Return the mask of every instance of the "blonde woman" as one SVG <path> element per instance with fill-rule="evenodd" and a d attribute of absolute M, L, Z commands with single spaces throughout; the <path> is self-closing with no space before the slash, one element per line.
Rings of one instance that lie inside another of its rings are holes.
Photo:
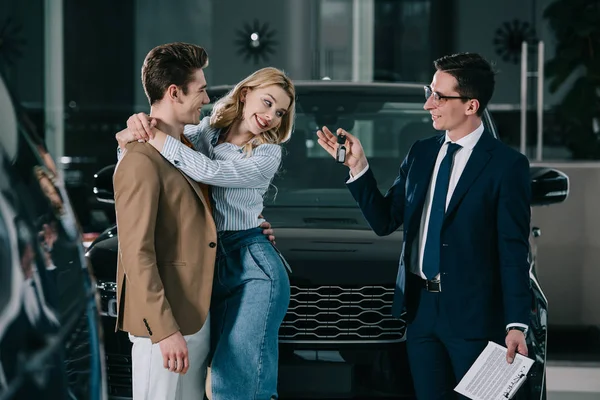
<path fill-rule="evenodd" d="M 211 116 L 205 118 L 196 126 L 185 126 L 185 136 L 190 141 L 187 145 L 153 128 L 155 122 L 142 113 L 131 116 L 119 142 L 146 139 L 169 161 L 192 179 L 211 185 L 213 211 L 219 239 L 211 308 L 212 400 L 233 399 L 266 399 L 277 398 L 278 355 L 278 331 L 289 305 L 290 288 L 286 262 L 259 226 L 262 222 L 263 198 L 281 162 L 281 144 L 290 138 L 295 114 L 295 90 L 292 82 L 283 72 L 275 68 L 265 68 L 255 72 L 236 85 L 230 92 L 215 104 Z"/>

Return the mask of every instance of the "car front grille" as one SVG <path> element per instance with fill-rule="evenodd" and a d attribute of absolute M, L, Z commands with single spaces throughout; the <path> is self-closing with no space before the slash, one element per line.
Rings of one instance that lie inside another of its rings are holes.
<path fill-rule="evenodd" d="M 403 341 L 406 329 L 405 319 L 396 319 L 391 316 L 394 290 L 393 286 L 326 286 L 304 287 L 292 286 L 290 303 L 287 314 L 279 331 L 280 343 L 313 343 L 317 342 L 336 343 L 350 343 L 354 342 L 367 343 L 389 343 Z"/>
<path fill-rule="evenodd" d="M 394 289 L 392 285 L 388 286 L 377 285 L 373 286 L 292 286 L 290 304 L 279 332 L 280 343 L 313 343 L 317 342 L 334 343 L 391 343 L 405 340 L 406 323 L 403 318 L 397 319 L 391 316 Z M 116 317 L 115 285 L 109 282 L 98 282 L 101 299 L 102 315 Z"/>
<path fill-rule="evenodd" d="M 132 398 L 132 367 L 130 354 L 126 355 L 106 353 L 106 364 L 108 380 L 109 396 L 115 397 Z"/>

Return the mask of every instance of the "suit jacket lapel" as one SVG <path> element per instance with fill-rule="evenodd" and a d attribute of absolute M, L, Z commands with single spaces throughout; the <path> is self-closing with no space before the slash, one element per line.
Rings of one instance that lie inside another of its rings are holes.
<path fill-rule="evenodd" d="M 207 204 L 207 200 L 202 191 L 200 188 L 200 183 L 197 182 L 188 177 L 187 175 L 180 170 L 178 170 L 181 174 L 188 182 L 191 186 L 197 195 L 200 199 L 206 210 L 211 210 L 211 207 Z"/>
<path fill-rule="evenodd" d="M 491 158 L 491 154 L 490 150 L 496 145 L 496 139 L 492 137 L 490 133 L 486 131 L 484 131 L 480 139 L 474 148 L 472 153 L 458 182 L 446 211 L 445 217 L 451 214 L 456 207 L 467 192 L 473 183 L 480 174 Z"/>
<path fill-rule="evenodd" d="M 412 195 L 413 197 L 411 203 L 417 205 L 421 205 L 424 201 L 425 196 L 429 187 L 438 154 L 445 139 L 445 135 L 440 135 L 436 140 L 432 140 L 425 149 L 425 151 L 421 154 L 416 156 L 414 165 L 411 167 L 411 171 L 414 170 L 414 177 L 410 177 L 414 182 L 416 186 L 414 187 Z"/>
<path fill-rule="evenodd" d="M 430 184 L 433 171 L 439 151 L 445 139 L 445 135 L 440 135 L 439 137 L 424 143 L 426 145 L 421 153 L 416 154 L 414 163 L 411 167 L 409 174 L 409 180 L 412 184 L 412 193 L 408 193 L 407 197 L 411 205 L 410 212 L 404 222 L 405 223 L 407 232 L 411 233 L 411 227 L 416 227 L 420 226 L 420 218 L 422 213 L 425 197 Z"/>
<path fill-rule="evenodd" d="M 187 175 L 177 168 L 171 165 L 173 169 L 176 169 L 178 173 L 179 173 L 186 179 L 200 199 L 205 208 L 211 213 L 211 207 L 207 204 L 207 200 L 202 191 L 200 187 L 200 183 L 196 182 L 187 176 Z M 156 157 L 161 163 L 165 163 L 170 165 L 169 161 L 162 156 L 159 151 L 152 147 L 150 153 L 151 157 Z"/>

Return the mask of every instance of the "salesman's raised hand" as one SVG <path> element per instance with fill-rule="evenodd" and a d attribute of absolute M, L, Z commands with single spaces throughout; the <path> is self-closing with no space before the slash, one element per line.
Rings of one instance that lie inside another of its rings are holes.
<path fill-rule="evenodd" d="M 350 168 L 352 175 L 355 175 L 362 171 L 368 164 L 367 160 L 360 141 L 355 137 L 341 128 L 336 131 L 337 135 L 346 135 L 346 161 L 343 163 Z M 319 145 L 335 158 L 338 146 L 337 141 L 337 136 L 332 133 L 325 125 L 322 130 L 317 131 Z"/>

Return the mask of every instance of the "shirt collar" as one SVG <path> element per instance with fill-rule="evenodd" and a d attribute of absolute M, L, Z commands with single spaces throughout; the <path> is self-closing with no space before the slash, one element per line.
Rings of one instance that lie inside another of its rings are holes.
<path fill-rule="evenodd" d="M 474 131 L 460 139 L 455 143 L 460 145 L 461 147 L 466 149 L 473 150 L 473 149 L 481 137 L 484 131 L 483 122 Z M 444 144 L 451 142 L 451 141 L 446 131 Z"/>
<path fill-rule="evenodd" d="M 183 134 L 180 137 L 181 142 L 188 147 L 195 150 L 193 145 L 191 141 Z"/>
<path fill-rule="evenodd" d="M 211 140 L 211 144 L 214 148 L 216 146 L 221 133 L 221 129 L 214 130 L 216 131 L 211 132 L 212 137 Z"/>

